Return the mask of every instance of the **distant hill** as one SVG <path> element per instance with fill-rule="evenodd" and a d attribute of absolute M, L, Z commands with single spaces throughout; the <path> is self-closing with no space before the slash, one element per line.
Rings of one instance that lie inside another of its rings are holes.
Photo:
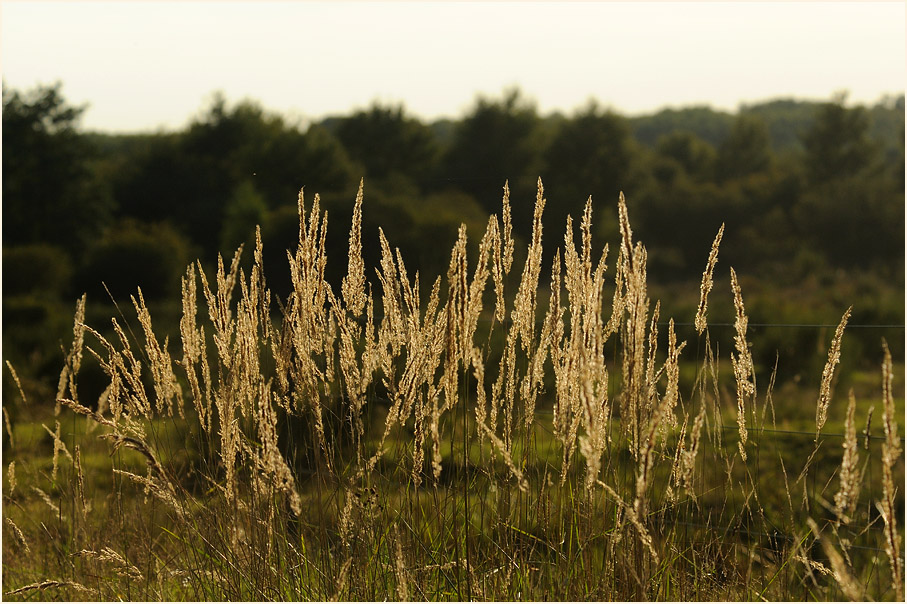
<path fill-rule="evenodd" d="M 713 145 L 719 145 L 729 133 L 736 114 L 715 110 L 705 105 L 678 109 L 668 108 L 653 114 L 629 118 L 636 139 L 643 145 L 653 146 L 661 136 L 677 130 L 689 131 Z M 802 151 L 800 137 L 811 126 L 817 111 L 825 102 L 776 99 L 750 105 L 742 104 L 738 112 L 759 116 L 765 121 L 770 133 L 772 145 L 775 152 Z M 903 145 L 905 106 L 905 96 L 901 95 L 887 97 L 867 108 L 871 116 L 870 136 L 881 144 L 887 153 Z"/>

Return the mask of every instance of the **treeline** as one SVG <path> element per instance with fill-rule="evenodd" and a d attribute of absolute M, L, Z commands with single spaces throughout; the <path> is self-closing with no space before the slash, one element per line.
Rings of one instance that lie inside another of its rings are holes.
<path fill-rule="evenodd" d="M 350 213 L 360 177 L 365 177 L 364 255 L 371 267 L 377 263 L 379 224 L 413 269 L 430 276 L 444 273 L 458 226 L 465 221 L 474 241 L 482 234 L 488 214 L 499 212 L 503 184 L 509 180 L 516 237 L 528 237 L 538 176 L 543 177 L 546 199 L 545 236 L 561 242 L 568 214 L 578 218 L 589 195 L 594 200 L 598 242 L 618 241 L 615 211 L 618 192 L 625 191 L 635 229 L 649 248 L 652 279 L 666 284 L 696 282 L 719 224 L 727 223 L 721 258 L 752 279 L 758 291 L 778 293 L 788 287 L 810 294 L 811 303 L 790 309 L 796 314 L 855 288 L 872 299 L 862 320 L 903 323 L 904 252 L 904 96 L 886 98 L 872 106 L 848 106 L 842 94 L 822 103 L 781 100 L 742 107 L 735 115 L 700 106 L 629 118 L 591 102 L 571 115 L 540 115 L 534 104 L 515 88 L 496 98 L 480 97 L 462 119 L 423 123 L 398 106 L 376 104 L 367 109 L 303 127 L 249 100 L 230 105 L 219 95 L 184 130 L 132 135 L 91 134 L 78 128 L 82 108 L 67 104 L 59 84 L 24 92 L 3 87 L 3 285 L 4 355 L 44 375 L 56 370 L 73 301 L 85 290 L 95 305 L 114 299 L 123 304 L 139 285 L 148 301 L 177 302 L 185 264 L 199 257 L 207 265 L 253 239 L 255 224 L 262 227 L 270 283 L 279 299 L 289 291 L 285 251 L 294 245 L 298 230 L 296 195 L 304 185 L 309 208 L 315 192 L 330 215 L 328 278 L 338 283 L 344 272 Z"/>

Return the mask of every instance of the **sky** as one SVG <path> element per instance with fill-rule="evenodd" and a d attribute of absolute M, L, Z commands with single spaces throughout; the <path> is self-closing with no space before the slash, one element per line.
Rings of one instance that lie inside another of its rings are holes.
<path fill-rule="evenodd" d="M 187 1 L 45 2 L 33 0 L 1 0 L 0 9 L 0 67 L 5 85 L 20 91 L 61 80 L 63 96 L 72 104 L 89 104 L 81 122 L 84 129 L 114 132 L 176 130 L 203 113 L 219 90 L 231 104 L 247 98 L 302 123 L 366 108 L 373 102 L 402 103 L 409 114 L 424 120 L 463 117 L 474 105 L 478 94 L 499 99 L 506 88 L 517 85 L 542 112 L 572 113 L 592 99 L 627 116 L 650 113 L 662 108 L 705 104 L 732 112 L 741 105 L 781 97 L 823 101 L 846 89 L 850 103 L 874 103 L 885 93 L 902 94 L 905 88 L 905 2 L 816 3 L 770 2 L 725 3 L 513 2 L 293 2 Z"/>

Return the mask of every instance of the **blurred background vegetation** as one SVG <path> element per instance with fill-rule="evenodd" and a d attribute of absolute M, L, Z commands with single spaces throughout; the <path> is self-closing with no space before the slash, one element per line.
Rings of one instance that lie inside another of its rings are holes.
<path fill-rule="evenodd" d="M 303 126 L 247 100 L 231 105 L 220 94 L 182 131 L 127 135 L 84 132 L 78 125 L 83 108 L 68 104 L 59 83 L 24 92 L 3 86 L 3 356 L 14 364 L 27 390 L 52 397 L 71 330 L 76 298 L 88 292 L 88 323 L 101 328 L 121 311 L 129 317 L 129 298 L 140 285 L 162 333 L 178 333 L 180 277 L 196 257 L 207 267 L 254 238 L 255 224 L 262 227 L 267 275 L 275 295 L 283 301 L 290 288 L 285 249 L 294 247 L 298 232 L 297 193 L 305 185 L 307 206 L 316 191 L 330 215 L 328 278 L 338 286 L 345 271 L 350 216 L 360 176 L 366 178 L 363 230 L 366 265 L 377 266 L 379 224 L 427 288 L 435 276 L 444 273 L 459 224 L 465 222 L 475 244 L 490 213 L 499 213 L 503 182 L 510 180 L 515 236 L 525 242 L 530 233 L 537 177 L 542 176 L 548 201 L 544 217 L 547 261 L 562 242 L 567 214 L 577 220 L 588 197 L 593 196 L 597 245 L 617 244 L 616 200 L 625 191 L 635 233 L 649 249 L 652 299 L 662 299 L 662 316 L 691 322 L 698 301 L 700 277 L 718 225 L 726 223 L 716 288 L 726 287 L 728 265 L 741 274 L 758 362 L 770 370 L 778 354 L 780 380 L 798 380 L 802 371 L 818 379 L 833 328 L 769 328 L 759 324 L 837 324 L 845 308 L 854 303 L 852 325 L 904 325 L 904 96 L 883 98 L 873 106 L 851 106 L 843 93 L 825 102 L 779 100 L 742 106 L 733 114 L 702 107 L 666 109 L 650 116 L 626 117 L 591 101 L 572 115 L 541 115 L 519 89 L 509 89 L 499 98 L 479 97 L 463 118 L 425 123 L 407 114 L 403 106 L 375 104 L 364 110 Z M 880 338 L 886 336 L 896 359 L 903 359 L 903 328 L 864 328 L 848 331 L 843 362 L 877 368 L 881 357 Z M 714 298 L 710 322 L 733 321 L 729 295 L 725 304 Z"/>

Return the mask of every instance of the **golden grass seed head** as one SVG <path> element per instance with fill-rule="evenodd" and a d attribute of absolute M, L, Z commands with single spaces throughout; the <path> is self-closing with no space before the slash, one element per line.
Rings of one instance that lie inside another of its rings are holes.
<path fill-rule="evenodd" d="M 5 363 L 15 383 L 19 393 L 21 399 L 24 404 L 28 405 L 28 400 L 23 390 L 21 382 L 17 373 L 14 367 L 11 362 L 7 359 Z"/>
<path fill-rule="evenodd" d="M 885 549 L 888 556 L 893 582 L 898 600 L 904 600 L 903 558 L 902 560 L 901 536 L 897 528 L 897 508 L 895 500 L 897 490 L 892 473 L 894 465 L 899 461 L 901 450 L 898 436 L 892 388 L 893 376 L 893 365 L 890 351 L 887 342 L 883 339 L 884 356 L 882 366 L 883 413 L 882 420 L 885 436 L 885 440 L 882 445 L 882 500 L 876 503 L 884 521 Z"/>
<path fill-rule="evenodd" d="M 42 592 L 47 589 L 71 588 L 82 592 L 95 593 L 95 590 L 88 588 L 81 584 L 71 581 L 65 581 L 47 580 L 41 582 L 33 583 L 5 593 L 3 594 L 6 596 L 16 595 L 37 590 Z"/>
<path fill-rule="evenodd" d="M 353 211 L 349 240 L 348 263 L 347 275 L 343 278 L 341 287 L 345 305 L 352 312 L 355 317 L 360 317 L 365 309 L 365 268 L 362 256 L 361 226 L 364 178 L 360 182 Z"/>
<path fill-rule="evenodd" d="M 347 588 L 349 573 L 353 560 L 350 555 L 343 563 L 337 575 L 335 583 L 335 591 L 331 598 L 332 602 L 340 601 L 343 597 L 343 593 Z"/>
<path fill-rule="evenodd" d="M 735 325 L 735 345 L 737 352 L 737 356 L 731 355 L 737 389 L 737 420 L 739 436 L 738 449 L 744 463 L 747 459 L 745 445 L 747 444 L 748 434 L 746 424 L 746 401 L 755 395 L 754 366 L 746 335 L 748 324 L 748 318 L 746 314 L 740 286 L 738 282 L 736 273 L 732 267 L 730 271 L 736 316 Z"/>
<path fill-rule="evenodd" d="M 811 517 L 807 517 L 807 522 L 811 530 L 821 542 L 823 548 L 831 563 L 834 578 L 846 596 L 852 601 L 860 601 L 864 600 L 864 590 L 853 576 L 847 564 L 839 551 L 834 547 L 826 536 L 822 534 L 817 524 Z"/>
<path fill-rule="evenodd" d="M 53 501 L 47 493 L 40 488 L 36 486 L 32 486 L 31 488 L 54 513 L 55 514 L 60 514 L 60 509 Z"/>
<path fill-rule="evenodd" d="M 21 530 L 10 517 L 5 517 L 5 523 L 10 529 L 16 540 L 24 551 L 27 554 L 31 552 L 27 539 Z M 5 595 L 10 595 L 10 591 Z"/>
<path fill-rule="evenodd" d="M 7 475 L 9 488 L 8 492 L 8 496 L 12 497 L 13 494 L 17 485 L 15 467 L 15 461 L 11 461 L 8 466 Z"/>
<path fill-rule="evenodd" d="M 58 469 L 59 452 L 63 452 L 72 462 L 72 457 L 65 444 L 60 438 L 61 428 L 60 422 L 56 420 L 56 431 L 51 431 L 45 424 L 41 424 L 44 429 L 51 437 L 53 441 L 52 473 L 51 475 L 52 481 L 56 481 Z M 59 401 L 57 404 L 60 405 Z"/>
<path fill-rule="evenodd" d="M 6 406 L 3 406 L 2 410 L 4 419 L 4 423 L 5 427 L 8 437 L 8 443 L 11 448 L 14 446 L 13 433 L 9 416 Z"/>
<path fill-rule="evenodd" d="M 502 214 L 503 230 L 502 234 L 503 240 L 503 268 L 504 275 L 509 274 L 513 262 L 514 242 L 512 235 L 512 229 L 511 212 L 509 182 L 505 182 L 502 203 Z"/>
<path fill-rule="evenodd" d="M 398 526 L 394 523 L 394 537 L 395 547 L 394 570 L 396 581 L 396 585 L 397 595 L 400 601 L 409 601 L 407 576 L 402 547 Z"/>
<path fill-rule="evenodd" d="M 619 219 L 619 224 L 621 235 L 621 247 L 627 262 L 631 265 L 632 271 L 633 255 L 632 231 L 630 224 L 626 202 L 623 192 L 619 193 L 618 209 Z"/>
<path fill-rule="evenodd" d="M 78 552 L 73 553 L 72 556 L 97 560 L 100 562 L 113 565 L 117 575 L 129 578 L 134 581 L 140 581 L 144 580 L 142 573 L 138 568 L 131 564 L 120 554 L 108 546 L 106 546 L 99 551 L 93 550 L 83 549 Z"/>
<path fill-rule="evenodd" d="M 859 451 L 856 434 L 855 414 L 856 400 L 852 388 L 849 393 L 848 407 L 845 422 L 845 431 L 843 445 L 843 458 L 839 470 L 839 489 L 834 498 L 835 505 L 834 510 L 839 519 L 846 523 L 850 522 L 850 511 L 857 501 L 860 489 L 861 475 L 858 468 L 859 464 Z"/>
<path fill-rule="evenodd" d="M 706 267 L 703 273 L 701 285 L 701 294 L 698 308 L 694 323 L 697 333 L 701 334 L 707 326 L 706 314 L 707 312 L 707 301 L 709 293 L 713 286 L 713 277 L 714 269 L 717 263 L 719 247 L 723 234 L 725 225 L 722 223 L 712 245 Z"/>
<path fill-rule="evenodd" d="M 816 441 L 818 441 L 819 435 L 827 419 L 827 412 L 833 393 L 833 386 L 832 381 L 834 377 L 835 368 L 840 361 L 840 347 L 845 328 L 852 310 L 852 306 L 845 311 L 835 332 L 828 354 L 828 359 L 824 367 L 817 404 L 816 421 Z"/>
<path fill-rule="evenodd" d="M 74 465 L 76 472 L 76 494 L 80 505 L 80 509 L 84 515 L 88 508 L 88 504 L 85 498 L 85 489 L 84 476 L 81 458 L 81 450 L 78 444 L 74 446 Z"/>
<path fill-rule="evenodd" d="M 898 428 L 895 418 L 896 418 L 892 386 L 894 374 L 891 354 L 887 342 L 883 340 L 883 348 L 884 354 L 882 368 L 882 395 L 883 411 L 882 420 L 885 439 L 883 450 L 883 460 L 890 468 L 896 461 L 900 454 L 900 442 L 897 435 Z"/>
<path fill-rule="evenodd" d="M 702 429 L 706 419 L 706 407 L 703 403 L 694 421 L 690 434 L 691 439 L 689 447 L 684 451 L 681 463 L 681 483 L 688 493 L 696 497 L 692 492 L 692 488 L 694 481 L 695 461 L 698 453 Z"/>

